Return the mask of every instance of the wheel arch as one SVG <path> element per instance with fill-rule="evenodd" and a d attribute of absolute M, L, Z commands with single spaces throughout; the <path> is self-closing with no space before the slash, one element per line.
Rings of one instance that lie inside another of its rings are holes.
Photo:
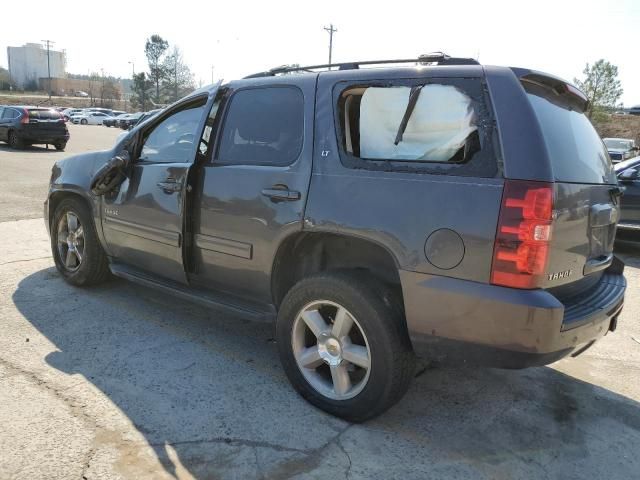
<path fill-rule="evenodd" d="M 100 210 L 94 199 L 90 198 L 86 191 L 79 188 L 69 188 L 67 189 L 59 189 L 51 191 L 48 197 L 48 215 L 47 224 L 51 231 L 53 216 L 57 207 L 64 199 L 71 198 L 76 198 L 84 202 L 89 209 L 92 217 L 98 238 L 103 248 L 107 251 L 102 229 L 101 227 Z"/>
<path fill-rule="evenodd" d="M 334 270 L 365 270 L 378 280 L 397 290 L 401 296 L 401 287 L 399 273 L 399 263 L 397 259 L 388 248 L 374 241 L 357 236 L 325 232 L 297 232 L 287 237 L 280 245 L 273 261 L 271 282 L 272 298 L 277 309 L 291 287 L 304 277 L 320 272 Z"/>

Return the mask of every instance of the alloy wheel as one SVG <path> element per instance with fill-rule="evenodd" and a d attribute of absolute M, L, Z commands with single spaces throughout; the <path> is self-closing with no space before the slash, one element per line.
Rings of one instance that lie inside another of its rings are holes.
<path fill-rule="evenodd" d="M 67 211 L 59 220 L 57 228 L 57 246 L 60 261 L 66 270 L 70 272 L 76 271 L 81 265 L 84 258 L 84 249 L 85 245 L 84 232 L 83 228 L 77 215 L 71 211 Z"/>
<path fill-rule="evenodd" d="M 323 300 L 311 302 L 301 309 L 293 324 L 292 341 L 293 354 L 298 367 L 307 381 L 318 393 L 335 400 L 345 400 L 355 397 L 364 389 L 370 376 L 371 364 L 371 354 L 367 338 L 355 317 L 344 307 L 334 302 Z"/>

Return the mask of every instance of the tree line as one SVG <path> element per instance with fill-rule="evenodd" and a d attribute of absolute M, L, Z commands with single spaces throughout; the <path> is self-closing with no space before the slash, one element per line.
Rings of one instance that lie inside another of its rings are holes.
<path fill-rule="evenodd" d="M 148 71 L 135 74 L 133 78 L 131 105 L 135 108 L 145 111 L 176 101 L 195 89 L 194 75 L 184 61 L 181 50 L 175 45 L 170 47 L 169 42 L 155 33 L 147 39 L 145 45 L 145 54 L 148 65 Z"/>

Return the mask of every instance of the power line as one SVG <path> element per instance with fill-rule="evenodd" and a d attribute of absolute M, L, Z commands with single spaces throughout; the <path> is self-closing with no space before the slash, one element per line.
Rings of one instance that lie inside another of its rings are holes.
<path fill-rule="evenodd" d="M 48 91 L 49 101 L 51 101 L 51 82 L 50 61 L 50 46 L 56 42 L 46 39 L 48 40 L 41 40 L 41 41 L 46 43 L 47 53 L 47 58 L 48 80 Z"/>
<path fill-rule="evenodd" d="M 337 32 L 338 30 L 334 28 L 333 24 L 329 24 L 331 25 L 328 27 L 324 27 L 324 30 L 328 32 L 330 36 L 329 49 L 329 65 L 333 64 L 332 63 L 332 44 L 333 34 Z"/>

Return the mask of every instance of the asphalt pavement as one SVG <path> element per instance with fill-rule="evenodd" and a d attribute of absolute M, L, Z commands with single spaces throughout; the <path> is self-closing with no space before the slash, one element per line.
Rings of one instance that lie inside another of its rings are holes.
<path fill-rule="evenodd" d="M 51 151 L 13 152 L 1 146 L 0 153 L 0 249 L 0 475 L 0 479 L 191 479 L 429 479 L 639 479 L 640 473 L 640 249 L 620 252 L 627 263 L 628 296 L 618 329 L 578 358 L 562 360 L 551 366 L 517 371 L 477 368 L 445 368 L 423 365 L 406 397 L 385 415 L 356 426 L 322 413 L 297 396 L 288 383 L 278 361 L 272 326 L 218 313 L 118 279 L 94 288 L 75 288 L 65 283 L 54 268 L 40 211 L 52 162 L 64 155 Z M 73 126 L 68 155 L 84 148 L 107 148 L 119 132 L 102 127 Z"/>

